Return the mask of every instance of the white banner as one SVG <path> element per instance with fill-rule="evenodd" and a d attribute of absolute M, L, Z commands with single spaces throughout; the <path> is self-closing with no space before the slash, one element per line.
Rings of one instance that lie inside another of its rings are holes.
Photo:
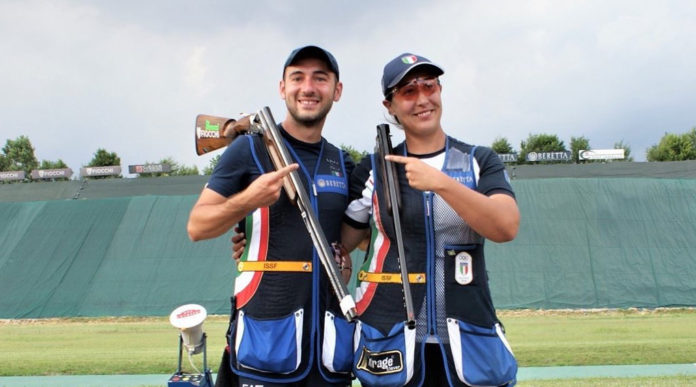
<path fill-rule="evenodd" d="M 66 178 L 71 178 L 73 171 L 69 168 L 64 168 L 60 169 L 42 169 L 32 170 L 31 175 L 32 179 L 43 179 Z"/>
<path fill-rule="evenodd" d="M 87 176 L 98 176 L 119 175 L 121 172 L 121 166 L 98 166 L 96 167 L 84 167 L 80 169 L 80 175 L 84 177 Z"/>
<path fill-rule="evenodd" d="M 557 152 L 529 152 L 526 156 L 526 160 L 530 162 L 545 161 L 571 161 L 571 151 L 559 151 Z"/>
<path fill-rule="evenodd" d="M 601 149 L 597 150 L 579 150 L 579 160 L 596 160 L 619 159 L 625 159 L 625 153 L 624 149 Z"/>
<path fill-rule="evenodd" d="M 167 164 L 146 164 L 144 165 L 129 165 L 129 173 L 133 174 L 148 173 L 166 173 L 171 172 L 171 165 Z"/>
<path fill-rule="evenodd" d="M 505 154 L 498 154 L 499 157 L 501 161 L 505 163 L 510 162 L 517 162 L 518 160 L 518 154 L 516 153 L 509 153 Z"/>
<path fill-rule="evenodd" d="M 1 172 L 0 173 L 0 180 L 6 181 L 15 180 L 23 180 L 25 177 L 25 172 L 23 171 L 3 171 Z"/>

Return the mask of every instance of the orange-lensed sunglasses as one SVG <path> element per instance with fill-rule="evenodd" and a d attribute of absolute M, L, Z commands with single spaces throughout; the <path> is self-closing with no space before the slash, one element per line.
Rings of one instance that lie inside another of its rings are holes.
<path fill-rule="evenodd" d="M 419 90 L 427 97 L 433 94 L 437 90 L 440 83 L 438 78 L 432 77 L 430 78 L 415 78 L 403 85 L 394 87 L 388 95 L 392 97 L 397 95 L 401 98 L 408 101 L 414 100 L 417 98 Z"/>

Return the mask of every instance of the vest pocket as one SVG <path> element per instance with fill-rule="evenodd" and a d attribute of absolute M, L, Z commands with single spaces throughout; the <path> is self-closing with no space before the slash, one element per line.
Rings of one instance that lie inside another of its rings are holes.
<path fill-rule="evenodd" d="M 352 347 L 352 343 L 355 324 L 349 322 L 343 318 L 336 316 L 333 313 L 326 311 L 324 321 L 324 329 L 322 343 L 322 363 L 327 370 L 336 373 L 347 373 L 351 371 L 353 359 Z"/>
<path fill-rule="evenodd" d="M 503 333 L 499 323 L 490 328 L 470 324 L 448 317 L 447 322 L 451 351 L 457 375 L 459 380 L 469 385 L 484 386 L 499 386 L 516 381 L 517 364 L 511 349 Z"/>
<path fill-rule="evenodd" d="M 364 386 L 402 386 L 409 382 L 413 375 L 413 368 L 416 330 L 407 328 L 403 322 L 396 324 L 386 336 L 376 329 L 358 320 L 354 337 L 354 346 L 356 350 L 354 356 L 354 365 L 353 372 Z"/>
<path fill-rule="evenodd" d="M 237 324 L 235 349 L 237 361 L 240 367 L 251 369 L 263 372 L 286 374 L 296 371 L 301 363 L 302 355 L 303 308 L 293 313 L 280 319 L 256 319 L 247 315 L 240 309 Z"/>

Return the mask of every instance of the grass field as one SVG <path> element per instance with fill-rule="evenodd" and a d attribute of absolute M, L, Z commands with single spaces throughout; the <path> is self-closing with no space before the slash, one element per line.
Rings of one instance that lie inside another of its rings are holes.
<path fill-rule="evenodd" d="M 503 311 L 499 313 L 506 327 L 508 337 L 521 367 L 604 365 L 676 364 L 693 363 L 696 359 L 696 309 L 661 309 L 653 310 L 569 311 Z M 23 320 L 0 320 L 0 376 L 103 374 L 170 374 L 176 370 L 178 350 L 178 331 L 170 325 L 166 317 L 158 318 L 86 318 Z M 564 381 L 563 385 L 628 385 L 653 386 L 696 385 L 696 377 L 679 376 L 666 378 L 600 379 L 583 379 L 579 381 Z M 227 322 L 227 316 L 210 316 L 203 325 L 208 335 L 209 367 L 215 372 L 219 363 Z M 519 384 L 546 386 L 557 385 L 558 381 L 538 381 Z M 193 357 L 200 369 L 202 355 L 198 355 Z"/>

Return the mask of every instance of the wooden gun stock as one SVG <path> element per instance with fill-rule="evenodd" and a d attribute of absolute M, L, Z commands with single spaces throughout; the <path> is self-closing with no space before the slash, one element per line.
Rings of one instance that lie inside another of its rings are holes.
<path fill-rule="evenodd" d="M 202 155 L 227 146 L 238 134 L 244 133 L 250 130 L 250 115 L 246 115 L 236 119 L 206 115 L 199 115 L 196 117 L 195 140 L 195 145 L 197 154 Z"/>
<path fill-rule="evenodd" d="M 199 156 L 224 147 L 230 144 L 238 135 L 253 132 L 259 132 L 258 128 L 252 127 L 252 120 L 256 116 L 251 114 L 243 115 L 237 119 L 201 114 L 196 117 L 195 143 L 196 151 Z M 268 136 L 263 136 L 264 143 L 275 167 L 279 169 L 282 164 L 278 151 L 273 142 Z M 290 200 L 295 203 L 297 195 L 290 180 L 287 176 L 283 181 L 283 185 Z"/>

